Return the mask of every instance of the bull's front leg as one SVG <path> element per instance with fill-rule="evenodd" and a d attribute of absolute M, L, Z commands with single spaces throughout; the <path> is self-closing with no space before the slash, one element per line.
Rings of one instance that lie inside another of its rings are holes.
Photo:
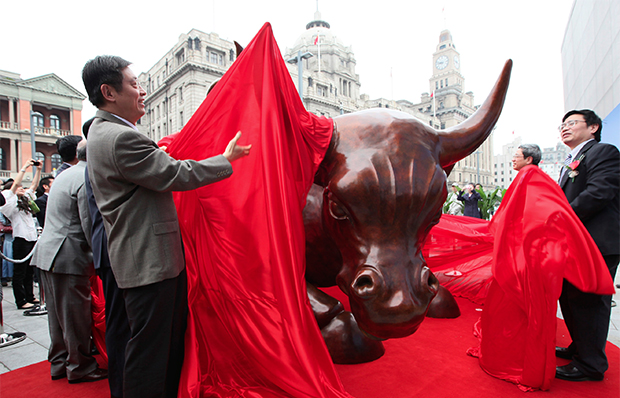
<path fill-rule="evenodd" d="M 368 362 L 378 359 L 384 354 L 385 350 L 382 342 L 367 335 L 361 331 L 352 313 L 345 311 L 342 303 L 330 296 L 311 284 L 307 282 L 307 290 L 311 306 L 333 362 L 339 364 L 354 364 Z"/>

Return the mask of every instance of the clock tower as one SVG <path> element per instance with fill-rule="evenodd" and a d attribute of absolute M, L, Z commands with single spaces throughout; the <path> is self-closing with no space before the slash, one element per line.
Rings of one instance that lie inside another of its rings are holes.
<path fill-rule="evenodd" d="M 434 92 L 450 86 L 459 86 L 460 92 L 464 91 L 463 88 L 464 79 L 460 72 L 460 56 L 453 42 L 451 34 L 447 29 L 440 33 L 440 37 L 436 51 L 433 55 L 433 75 L 430 80 L 430 92 Z"/>
<path fill-rule="evenodd" d="M 464 85 L 465 80 L 461 72 L 462 65 L 459 53 L 456 48 L 449 30 L 443 30 L 439 36 L 439 42 L 435 51 L 432 56 L 432 67 L 433 72 L 429 82 L 430 93 L 423 93 L 419 104 L 413 105 L 421 112 L 429 116 L 431 125 L 438 129 L 446 129 L 461 123 L 473 114 L 477 108 L 474 104 L 474 96 L 472 92 L 465 92 Z M 493 186 L 492 164 L 493 158 L 492 147 L 492 135 L 471 155 L 455 164 L 449 178 L 449 183 L 456 183 L 462 187 L 468 182 L 475 183 L 480 182 L 486 190 Z"/>

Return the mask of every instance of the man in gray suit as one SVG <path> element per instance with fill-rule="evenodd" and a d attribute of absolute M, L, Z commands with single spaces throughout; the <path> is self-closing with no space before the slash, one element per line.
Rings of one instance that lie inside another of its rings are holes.
<path fill-rule="evenodd" d="M 146 136 L 138 132 L 135 124 L 145 113 L 144 101 L 147 94 L 139 84 L 127 61 L 115 56 L 99 56 L 87 62 L 83 69 L 82 76 L 90 101 L 99 109 L 90 128 L 88 150 L 88 171 L 95 199 L 102 215 L 107 236 L 110 264 L 118 285 L 123 294 L 132 337 L 126 346 L 123 394 L 125 398 L 138 397 L 176 397 L 184 353 L 184 336 L 187 319 L 187 280 L 182 242 L 172 191 L 191 190 L 229 177 L 232 173 L 231 162 L 249 154 L 250 146 L 237 146 L 240 133 L 230 142 L 222 155 L 199 161 L 173 159 Z"/>
<path fill-rule="evenodd" d="M 91 354 L 90 343 L 92 318 L 91 309 L 91 294 L 89 277 L 95 273 L 89 254 L 90 221 L 84 181 L 86 153 L 83 144 L 78 151 L 79 163 L 63 172 L 55 181 L 50 191 L 49 204 L 46 217 L 46 225 L 35 249 L 31 263 L 41 270 L 41 278 L 46 295 L 51 343 L 49 350 L 48 359 L 51 364 L 51 378 L 55 380 L 67 377 L 70 383 L 90 382 L 105 379 L 108 371 L 98 368 L 97 362 Z"/>

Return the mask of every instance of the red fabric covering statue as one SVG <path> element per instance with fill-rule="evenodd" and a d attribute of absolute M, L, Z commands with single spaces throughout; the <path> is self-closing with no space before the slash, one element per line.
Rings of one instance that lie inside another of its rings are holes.
<path fill-rule="evenodd" d="M 479 357 L 480 366 L 491 375 L 515 383 L 525 391 L 536 389 L 547 390 L 555 374 L 556 303 L 560 295 L 564 278 L 585 292 L 600 294 L 614 294 L 613 281 L 597 247 L 584 227 L 571 208 L 559 186 L 537 166 L 527 166 L 520 171 L 508 190 L 499 209 L 490 224 L 490 231 L 494 237 L 493 256 L 493 278 L 477 330 L 480 341 L 480 349 L 470 349 L 470 353 Z"/>
<path fill-rule="evenodd" d="M 488 292 L 492 278 L 493 242 L 493 237 L 489 231 L 489 222 L 485 220 L 469 217 L 449 215 L 445 214 L 441 218 L 438 224 L 432 228 L 424 244 L 423 253 L 429 267 L 438 279 L 441 285 L 445 287 L 455 296 L 466 298 L 477 304 L 483 304 Z"/>
<path fill-rule="evenodd" d="M 178 397 L 346 397 L 311 310 L 307 296 L 304 277 L 305 259 L 304 255 L 305 241 L 302 212 L 310 185 L 331 140 L 333 124 L 330 119 L 316 117 L 305 110 L 276 44 L 269 23 L 265 25 L 223 77 L 180 133 L 161 142 L 173 157 L 181 159 L 201 159 L 221 153 L 239 129 L 243 134 L 242 141 L 253 145 L 251 156 L 236 161 L 232 178 L 190 192 L 174 193 L 185 247 L 188 278 L 189 314 L 184 368 Z"/>

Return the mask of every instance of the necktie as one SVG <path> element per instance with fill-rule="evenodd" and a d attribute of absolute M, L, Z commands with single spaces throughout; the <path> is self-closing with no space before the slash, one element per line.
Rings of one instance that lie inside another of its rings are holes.
<path fill-rule="evenodd" d="M 573 156 L 569 153 L 566 158 L 564 162 L 564 165 L 565 167 L 562 168 L 560 175 L 560 182 L 563 176 L 566 171 L 566 165 L 567 166 L 571 163 L 572 157 Z"/>

